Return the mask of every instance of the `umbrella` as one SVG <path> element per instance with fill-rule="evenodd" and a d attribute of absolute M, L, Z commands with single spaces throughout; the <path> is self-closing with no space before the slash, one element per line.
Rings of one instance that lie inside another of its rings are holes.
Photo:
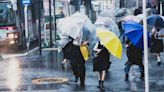
<path fill-rule="evenodd" d="M 76 39 L 84 32 L 79 32 L 82 31 L 85 26 L 85 30 L 87 29 L 90 33 L 94 32 L 95 28 L 96 29 L 95 27 L 87 16 L 78 12 L 77 12 L 75 13 L 69 17 L 63 18 L 64 19 L 59 19 L 59 22 L 57 24 L 59 30 L 64 34 L 68 36 L 70 36 L 74 39 Z M 85 31 L 84 33 L 86 33 Z"/>
<path fill-rule="evenodd" d="M 83 23 L 83 27 L 84 26 L 91 32 L 95 31 L 96 28 L 95 27 L 89 18 L 85 15 L 78 12 L 75 13 L 70 16 L 72 19 L 72 21 L 74 21 L 78 23 Z"/>
<path fill-rule="evenodd" d="M 98 28 L 97 27 L 97 31 L 96 34 L 102 42 L 106 49 L 113 55 L 120 59 L 121 59 L 122 55 L 122 46 L 121 42 L 117 36 L 112 32 L 107 30 L 108 29 Z"/>
<path fill-rule="evenodd" d="M 143 14 L 139 14 L 136 16 L 142 19 L 144 18 L 144 15 Z"/>
<path fill-rule="evenodd" d="M 108 10 L 102 10 L 99 14 L 99 16 L 104 17 L 113 17 L 114 13 L 113 15 L 112 11 Z"/>
<path fill-rule="evenodd" d="M 128 13 L 126 8 L 123 8 L 118 10 L 117 9 L 115 17 L 120 17 L 124 16 Z"/>
<path fill-rule="evenodd" d="M 123 23 L 123 28 L 125 31 L 124 35 L 126 35 L 130 41 L 131 41 L 134 46 L 141 48 L 143 48 L 143 26 L 140 24 L 136 22 L 127 22 Z M 148 35 L 148 40 L 149 42 L 150 38 Z"/>
<path fill-rule="evenodd" d="M 150 25 L 155 26 L 160 28 L 164 28 L 164 21 L 162 17 L 158 15 L 152 15 L 147 18 L 147 23 Z"/>
<path fill-rule="evenodd" d="M 76 39 L 78 36 L 83 26 L 83 23 L 80 23 L 79 21 L 79 23 L 75 21 L 72 21 L 72 18 L 68 17 L 60 19 L 59 20 L 57 24 L 57 27 L 59 31 L 61 31 L 62 34 L 72 37 L 74 39 Z"/>
<path fill-rule="evenodd" d="M 118 37 L 120 33 L 117 25 L 115 21 L 112 19 L 108 17 L 103 17 L 99 16 L 94 24 L 96 27 L 105 27 L 116 34 Z"/>
<path fill-rule="evenodd" d="M 132 15 L 129 15 L 125 17 L 121 20 L 124 21 L 133 21 L 138 23 L 142 21 L 142 18 Z"/>

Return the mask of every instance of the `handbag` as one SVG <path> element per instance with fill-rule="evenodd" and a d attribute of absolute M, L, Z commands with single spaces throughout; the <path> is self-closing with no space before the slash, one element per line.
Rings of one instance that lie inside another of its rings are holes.
<path fill-rule="evenodd" d="M 81 45 L 80 48 L 80 50 L 85 61 L 87 61 L 88 60 L 90 56 L 90 52 L 88 46 L 86 45 Z"/>

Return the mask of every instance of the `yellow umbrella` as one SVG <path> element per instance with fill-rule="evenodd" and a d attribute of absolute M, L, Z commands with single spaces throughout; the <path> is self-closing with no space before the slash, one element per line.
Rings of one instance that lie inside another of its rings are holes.
<path fill-rule="evenodd" d="M 117 36 L 112 32 L 107 30 L 108 29 L 102 28 L 97 28 L 96 34 L 102 42 L 102 43 L 109 52 L 113 55 L 120 59 L 122 58 L 122 46 L 121 42 Z"/>

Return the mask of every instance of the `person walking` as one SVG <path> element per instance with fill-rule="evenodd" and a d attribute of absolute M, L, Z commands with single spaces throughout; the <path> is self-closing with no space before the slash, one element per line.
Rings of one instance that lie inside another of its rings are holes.
<path fill-rule="evenodd" d="M 109 61 L 109 57 L 110 55 L 107 49 L 103 46 L 101 41 L 100 41 L 96 43 L 93 49 L 93 52 L 94 50 L 97 54 L 97 55 L 93 60 L 93 71 L 97 71 L 98 73 L 98 80 L 99 78 L 98 86 L 96 87 L 100 88 L 104 88 L 104 82 L 106 74 L 106 72 L 109 68 L 110 64 Z"/>
<path fill-rule="evenodd" d="M 124 73 L 125 71 L 125 81 L 128 81 L 129 77 L 129 72 L 132 65 L 138 65 L 140 70 L 141 76 L 140 74 L 140 79 L 144 79 L 144 66 L 142 60 L 143 54 L 142 49 L 136 47 L 131 43 L 129 39 L 128 39 L 126 43 L 127 51 L 127 56 L 128 60 L 125 64 Z"/>
<path fill-rule="evenodd" d="M 152 34 L 151 47 L 150 52 L 155 53 L 156 53 L 157 59 L 157 65 L 160 66 L 161 64 L 161 62 L 160 53 L 163 52 L 164 45 L 163 44 L 164 30 L 164 28 L 156 28 L 158 27 L 154 28 L 153 27 Z"/>
<path fill-rule="evenodd" d="M 78 35 L 77 39 L 73 40 L 73 45 L 71 53 L 72 53 L 72 58 L 70 64 L 71 64 L 71 68 L 75 77 L 75 81 L 73 82 L 78 82 L 79 77 L 80 79 L 80 86 L 85 86 L 85 71 L 86 73 L 85 64 L 85 59 L 84 59 L 80 50 L 80 46 L 83 45 L 89 45 L 89 36 L 87 36 L 85 35 L 85 31 L 87 31 L 83 28 L 81 32 L 80 30 L 79 37 Z M 88 32 L 87 35 L 89 35 Z M 83 36 L 84 34 L 85 36 Z"/>
<path fill-rule="evenodd" d="M 70 53 L 72 49 L 72 41 L 73 39 L 69 36 L 67 36 L 63 34 L 60 36 L 61 39 L 59 43 L 59 52 L 60 52 L 62 48 L 63 56 L 63 61 L 61 62 L 62 66 L 62 69 L 66 68 L 68 65 L 68 61 L 70 61 L 70 57 L 71 57 Z"/>

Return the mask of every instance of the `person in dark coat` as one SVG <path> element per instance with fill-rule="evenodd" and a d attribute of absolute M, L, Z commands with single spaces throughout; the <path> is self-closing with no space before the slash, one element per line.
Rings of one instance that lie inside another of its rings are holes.
<path fill-rule="evenodd" d="M 117 23 L 120 33 L 119 37 L 121 40 L 122 35 L 123 36 L 122 40 L 124 43 L 125 40 L 124 31 L 122 27 L 122 21 L 120 21 Z"/>
<path fill-rule="evenodd" d="M 127 50 L 127 54 L 128 60 L 125 65 L 126 65 L 124 69 L 125 75 L 125 81 L 128 81 L 129 76 L 129 72 L 132 65 L 138 65 L 141 73 L 140 79 L 143 79 L 144 77 L 144 66 L 142 60 L 143 54 L 142 49 L 136 47 L 131 43 L 129 39 L 128 39 L 126 43 Z"/>
<path fill-rule="evenodd" d="M 160 66 L 161 64 L 160 53 L 163 52 L 164 44 L 163 43 L 163 39 L 162 35 L 164 35 L 164 28 L 159 28 L 157 27 L 153 29 L 152 38 L 151 39 L 151 43 L 150 52 L 155 53 L 156 53 L 157 59 L 157 65 Z"/>
<path fill-rule="evenodd" d="M 85 84 L 85 71 L 86 73 L 85 65 L 85 61 L 80 50 L 80 46 L 76 45 L 73 45 L 72 50 L 72 58 L 70 64 L 71 64 L 71 68 L 75 77 L 75 81 L 73 82 L 77 82 L 80 77 L 80 86 L 84 86 Z M 86 42 L 82 42 L 82 45 L 86 45 L 88 43 Z"/>
<path fill-rule="evenodd" d="M 83 45 L 89 45 L 89 40 L 88 42 L 89 38 L 87 37 L 83 37 L 83 34 L 87 33 L 82 31 L 80 32 L 82 33 L 80 33 L 78 38 L 73 41 L 73 44 L 71 54 L 72 52 L 71 60 L 70 65 L 71 63 L 71 68 L 75 77 L 75 81 L 73 82 L 77 82 L 80 77 L 80 86 L 85 86 L 85 71 L 86 73 L 85 65 L 85 61 L 80 50 L 80 46 Z"/>
<path fill-rule="evenodd" d="M 134 16 L 136 16 L 140 14 L 142 14 L 142 10 L 139 8 L 138 8 L 134 10 Z"/>
<path fill-rule="evenodd" d="M 68 67 L 68 61 L 70 61 L 71 54 L 70 53 L 72 50 L 73 43 L 73 39 L 69 36 L 68 37 L 63 35 L 61 38 L 61 40 L 59 44 L 59 47 L 62 48 L 63 54 L 63 61 L 61 62 L 62 66 L 63 69 L 67 67 Z"/>
<path fill-rule="evenodd" d="M 93 51 L 96 51 L 97 55 L 93 60 L 93 71 L 97 71 L 99 74 L 99 83 L 97 87 L 100 88 L 104 88 L 104 84 L 103 84 L 105 79 L 106 73 L 106 72 L 109 68 L 110 65 L 109 58 L 110 55 L 107 49 L 103 46 L 101 42 L 100 41 L 96 43 L 94 47 Z"/>

